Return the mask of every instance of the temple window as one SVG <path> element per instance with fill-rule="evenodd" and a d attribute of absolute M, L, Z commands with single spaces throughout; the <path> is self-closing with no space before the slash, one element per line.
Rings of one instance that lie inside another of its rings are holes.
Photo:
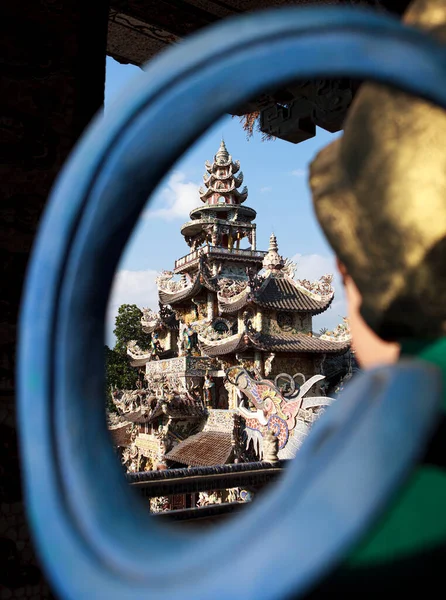
<path fill-rule="evenodd" d="M 229 328 L 226 322 L 222 320 L 219 320 L 215 322 L 213 326 L 214 330 L 219 333 L 227 333 L 229 330 Z"/>
<path fill-rule="evenodd" d="M 280 328 L 285 331 L 290 331 L 293 327 L 293 314 L 289 312 L 279 312 L 277 315 L 277 322 Z"/>

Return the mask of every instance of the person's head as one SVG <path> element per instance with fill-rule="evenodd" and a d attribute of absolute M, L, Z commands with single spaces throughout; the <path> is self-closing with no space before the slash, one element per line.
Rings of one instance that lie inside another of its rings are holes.
<path fill-rule="evenodd" d="M 340 262 L 345 282 L 352 335 L 359 361 L 368 366 L 377 362 L 374 358 L 361 358 L 368 346 L 377 357 L 381 354 L 383 363 L 395 357 L 396 345 L 386 345 L 382 341 L 394 343 L 410 339 L 434 339 L 446 334 L 446 112 L 428 102 L 383 85 L 366 83 L 362 86 L 353 103 L 344 126 L 344 135 L 319 153 L 311 165 L 310 180 L 317 217 Z M 405 21 L 430 30 L 436 37 L 446 41 L 446 0 L 416 0 L 406 12 Z"/>
<path fill-rule="evenodd" d="M 353 280 L 349 275 L 344 265 L 338 261 L 338 269 L 341 275 L 344 287 L 347 302 L 349 326 L 352 337 L 352 348 L 361 367 L 366 368 L 372 368 L 384 364 L 391 364 L 398 360 L 400 352 L 400 347 L 398 343 L 383 341 L 367 324 L 361 314 L 361 306 L 362 300 L 361 295 L 356 285 Z"/>

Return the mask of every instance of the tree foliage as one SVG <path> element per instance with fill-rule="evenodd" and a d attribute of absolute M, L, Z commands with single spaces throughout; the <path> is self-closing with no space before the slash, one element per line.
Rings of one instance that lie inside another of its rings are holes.
<path fill-rule="evenodd" d="M 112 388 L 125 389 L 135 389 L 138 378 L 138 370 L 130 365 L 130 361 L 127 355 L 120 352 L 115 349 L 111 349 L 105 345 L 106 377 L 106 386 L 109 393 Z"/>
<path fill-rule="evenodd" d="M 238 117 L 243 129 L 246 133 L 246 136 L 248 140 L 254 136 L 254 132 L 261 133 L 262 137 L 262 141 L 273 141 L 277 138 L 274 136 L 264 132 L 260 128 L 260 111 L 255 112 L 249 113 Z M 237 116 L 234 114 L 233 118 Z"/>
<path fill-rule="evenodd" d="M 142 311 L 134 304 L 124 304 L 119 307 L 117 316 L 115 322 L 115 327 L 114 332 L 116 339 L 115 350 L 119 352 L 126 353 L 128 341 L 135 340 L 140 348 L 144 350 L 148 349 L 150 344 L 151 338 L 150 334 L 146 334 L 142 329 L 141 323 L 141 319 L 143 315 Z"/>
<path fill-rule="evenodd" d="M 150 334 L 146 334 L 142 329 L 141 323 L 142 311 L 134 304 L 124 304 L 119 307 L 115 323 L 114 333 L 116 338 L 116 342 L 113 350 L 106 346 L 105 347 L 106 379 L 107 396 L 109 401 L 109 406 L 111 409 L 110 394 L 111 390 L 115 388 L 120 389 L 135 389 L 139 375 L 137 368 L 131 366 L 129 357 L 127 353 L 127 345 L 131 340 L 135 340 L 140 348 L 144 350 L 148 349 L 151 339 Z"/>

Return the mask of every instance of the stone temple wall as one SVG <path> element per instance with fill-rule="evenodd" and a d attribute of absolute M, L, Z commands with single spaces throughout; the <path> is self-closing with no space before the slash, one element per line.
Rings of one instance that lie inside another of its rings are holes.
<path fill-rule="evenodd" d="M 15 391 L 15 351 L 18 312 L 26 266 L 40 217 L 53 182 L 64 161 L 85 127 L 103 103 L 105 76 L 105 56 L 108 4 L 104 1 L 86 3 L 74 0 L 16 0 L 2 2 L 0 6 L 2 71 L 0 101 L 0 179 L 1 183 L 0 226 L 1 283 L 0 288 L 0 471 L 2 475 L 0 486 L 0 599 L 17 598 L 51 598 L 50 593 L 38 568 L 30 540 L 22 502 L 16 434 Z"/>
<path fill-rule="evenodd" d="M 270 376 L 269 374 L 269 379 L 273 379 L 281 373 L 287 373 L 292 376 L 297 373 L 303 373 L 307 379 L 316 374 L 315 369 L 314 361 L 311 354 L 291 357 L 288 355 L 283 355 L 277 354 L 272 363 L 272 368 Z"/>

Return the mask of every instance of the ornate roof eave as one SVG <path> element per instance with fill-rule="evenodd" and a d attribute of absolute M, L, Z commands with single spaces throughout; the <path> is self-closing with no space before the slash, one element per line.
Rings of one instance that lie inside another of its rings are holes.
<path fill-rule="evenodd" d="M 151 351 L 144 351 L 139 348 L 134 342 L 130 342 L 127 346 L 127 355 L 134 361 L 140 362 L 142 365 L 146 362 L 151 359 Z"/>
<path fill-rule="evenodd" d="M 242 171 L 240 171 L 238 177 L 234 175 L 233 167 L 233 163 L 229 167 L 229 172 L 223 175 L 218 175 L 214 172 L 207 174 L 209 175 L 203 174 L 203 181 L 206 187 L 210 187 L 209 186 L 212 180 L 219 181 L 227 181 L 233 177 L 237 187 L 243 182 L 244 176 Z"/>
<path fill-rule="evenodd" d="M 249 338 L 252 345 L 259 350 L 271 352 L 284 352 L 320 354 L 331 354 L 329 355 L 343 354 L 349 350 L 351 343 L 349 340 L 335 341 L 322 340 L 318 337 L 306 335 L 302 333 L 294 334 L 284 334 L 281 336 L 273 336 L 252 330 L 248 330 L 246 334 Z"/>
<path fill-rule="evenodd" d="M 162 326 L 161 320 L 157 320 L 149 322 L 145 321 L 141 318 L 141 324 L 143 332 L 149 334 L 153 332 Z"/>
<path fill-rule="evenodd" d="M 134 367 L 142 367 L 146 365 L 146 363 L 151 359 L 147 358 L 141 358 L 137 359 L 132 359 L 130 363 L 131 366 Z"/>
<path fill-rule="evenodd" d="M 215 162 L 211 163 L 209 161 L 205 161 L 205 167 L 208 173 L 213 174 L 216 168 L 228 167 L 232 167 L 232 174 L 236 174 L 240 169 L 240 162 L 237 160 L 233 161 L 231 155 L 228 161 L 222 163 L 216 164 Z"/>
<path fill-rule="evenodd" d="M 249 343 L 245 331 L 228 337 L 221 340 L 213 341 L 208 340 L 199 336 L 199 344 L 201 349 L 204 354 L 210 357 L 220 356 L 244 350 L 248 347 Z"/>
<path fill-rule="evenodd" d="M 217 295 L 219 311 L 222 313 L 226 313 L 228 314 L 232 313 L 237 312 L 242 309 L 249 304 L 251 300 L 250 296 L 251 292 L 249 287 L 238 294 L 230 298 L 226 298 L 221 296 L 219 292 Z"/>
<path fill-rule="evenodd" d="M 131 432 L 130 430 L 133 424 L 132 422 L 128 421 L 124 421 L 114 425 L 108 427 L 113 443 L 114 447 L 126 447 L 130 446 L 131 442 Z"/>
<path fill-rule="evenodd" d="M 243 172 L 240 171 L 239 175 L 238 176 L 234 176 L 234 180 L 235 186 L 236 188 L 240 187 L 243 182 L 244 178 L 244 176 Z"/>
<path fill-rule="evenodd" d="M 142 328 L 144 332 L 149 334 L 151 333 L 161 326 L 160 314 L 156 312 L 149 308 L 142 308 L 143 315 L 140 321 Z"/>
<path fill-rule="evenodd" d="M 292 279 L 293 283 L 298 290 L 305 295 L 317 301 L 322 302 L 327 301 L 334 298 L 334 290 L 329 294 L 323 295 L 313 292 L 309 290 L 305 287 L 301 285 L 298 281 Z"/>
<path fill-rule="evenodd" d="M 316 316 L 325 312 L 329 308 L 333 301 L 334 297 L 331 297 L 325 304 L 321 304 L 321 306 L 316 308 L 304 308 L 306 307 L 299 308 L 283 305 L 282 306 L 278 303 L 270 302 L 263 302 L 253 297 L 252 302 L 258 306 L 262 308 L 273 310 L 277 310 L 286 312 L 299 313 L 311 314 L 312 316 Z"/>
<path fill-rule="evenodd" d="M 296 282 L 288 276 L 282 273 L 279 278 L 274 274 L 270 273 L 265 279 L 260 287 L 252 290 L 252 301 L 258 306 L 272 310 L 280 310 L 290 312 L 310 314 L 314 316 L 325 312 L 334 300 L 334 293 L 325 297 L 313 294 L 306 289 L 296 285 Z M 275 289 L 270 299 L 265 298 L 268 294 L 268 287 L 273 286 Z"/>
<path fill-rule="evenodd" d="M 192 283 L 183 289 L 175 292 L 169 292 L 165 290 L 159 290 L 159 302 L 163 305 L 172 305 L 191 298 L 196 295 L 201 291 L 202 285 L 200 274 L 198 274 L 195 278 Z"/>
<path fill-rule="evenodd" d="M 208 188 L 205 190 L 202 188 L 199 189 L 200 195 L 201 196 L 205 195 L 204 194 L 208 195 L 212 193 L 226 193 L 233 192 L 238 186 L 236 183 L 236 179 L 234 178 L 229 188 L 219 188 L 209 184 L 205 187 Z"/>
<path fill-rule="evenodd" d="M 240 202 L 241 203 L 245 201 L 247 199 L 248 195 L 248 189 L 245 185 L 241 192 L 239 190 L 235 189 L 233 193 L 235 196 Z"/>

